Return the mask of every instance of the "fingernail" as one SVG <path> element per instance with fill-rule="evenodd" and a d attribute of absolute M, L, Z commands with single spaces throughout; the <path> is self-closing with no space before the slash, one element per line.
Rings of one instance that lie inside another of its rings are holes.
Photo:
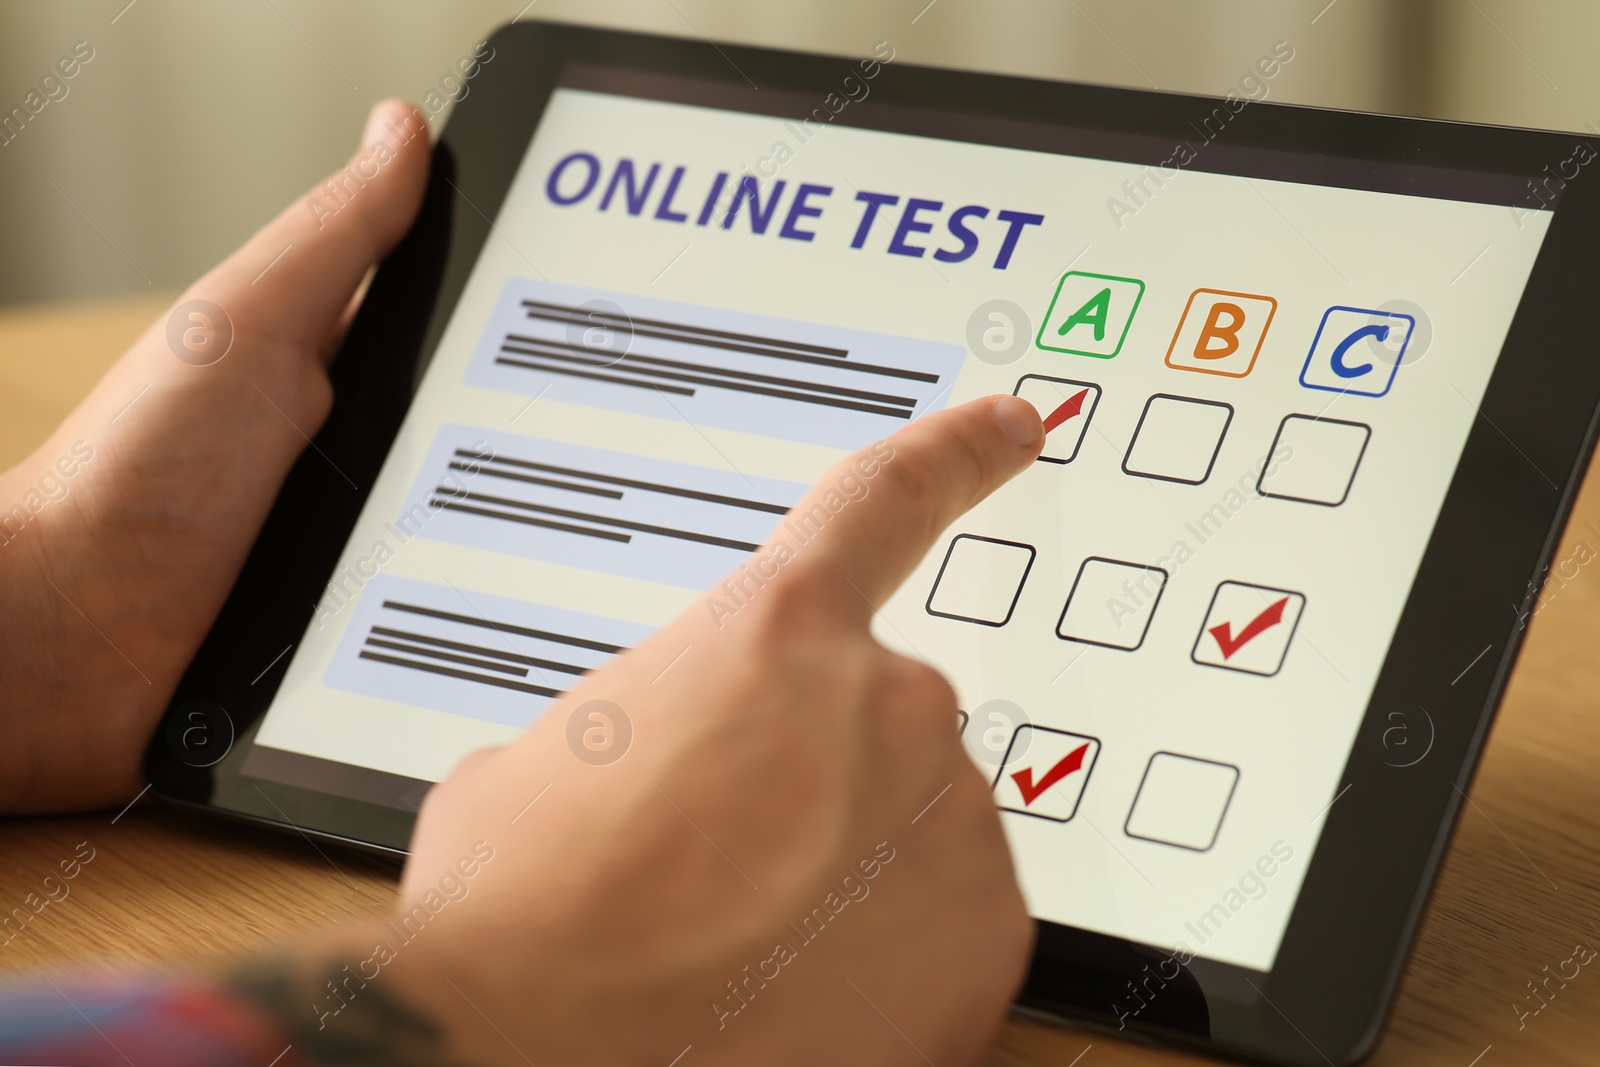
<path fill-rule="evenodd" d="M 1027 401 L 1015 396 L 1001 396 L 996 398 L 991 407 L 991 415 L 1006 437 L 1019 447 L 1034 447 L 1038 445 L 1043 434 L 1042 422 L 1033 405 Z"/>
<path fill-rule="evenodd" d="M 389 116 L 391 109 L 386 100 L 374 106 L 369 115 L 362 137 L 362 147 L 371 147 L 385 133 L 383 123 Z"/>

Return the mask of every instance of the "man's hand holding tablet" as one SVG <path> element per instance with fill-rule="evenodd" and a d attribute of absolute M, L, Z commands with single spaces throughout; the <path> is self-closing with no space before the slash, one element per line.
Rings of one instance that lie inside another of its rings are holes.
<path fill-rule="evenodd" d="M 429 140 L 418 110 L 392 100 L 375 107 L 351 167 L 385 161 L 343 211 L 320 220 L 306 205 L 322 188 L 313 189 L 182 294 L 168 317 L 151 325 L 34 455 L 0 478 L 0 500 L 22 500 L 43 471 L 74 450 L 83 462 L 65 493 L 21 527 L 9 522 L 0 534 L 7 550 L 0 610 L 8 618 L 6 655 L 0 661 L 0 728 L 0 811 L 61 811 L 124 804 L 138 792 L 141 751 L 230 589 L 288 471 L 324 422 L 334 400 L 326 372 L 355 310 L 353 299 L 366 273 L 394 247 L 413 220 L 427 179 Z"/>

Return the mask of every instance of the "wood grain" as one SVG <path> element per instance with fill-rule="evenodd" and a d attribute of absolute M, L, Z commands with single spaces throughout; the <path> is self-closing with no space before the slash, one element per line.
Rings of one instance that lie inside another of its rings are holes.
<path fill-rule="evenodd" d="M 1536 616 L 1409 967 L 1388 1033 L 1373 1062 L 1380 1065 L 1590 1064 L 1600 1046 L 1600 974 L 1584 969 L 1520 1027 L 1513 1003 L 1529 1006 L 1526 984 L 1568 957 L 1579 940 L 1600 949 L 1600 713 L 1600 564 L 1598 559 L 1551 596 Z M 295 937 L 328 924 L 381 913 L 395 895 L 392 867 L 291 836 L 274 835 L 160 809 L 144 797 L 124 813 L 0 821 L 0 910 L 18 905 L 83 842 L 91 842 L 96 855 L 71 882 L 68 898 L 43 908 L 21 935 L 0 944 L 0 973 L 83 965 L 126 971 L 148 964 L 197 962 Z M 0 313 L 0 465 L 18 462 L 45 435 L 124 345 L 165 307 L 165 298 Z M 999 1034 L 987 1062 L 996 1067 L 1043 1064 L 1098 1067 L 1211 1062 L 1015 1018 Z M 1563 557 L 1580 541 L 1600 550 L 1600 483 L 1590 480 L 1564 541 Z"/>
<path fill-rule="evenodd" d="M 16 465 L 37 447 L 121 353 L 172 302 L 172 294 L 164 293 L 101 302 L 0 309 L 0 470 Z"/>

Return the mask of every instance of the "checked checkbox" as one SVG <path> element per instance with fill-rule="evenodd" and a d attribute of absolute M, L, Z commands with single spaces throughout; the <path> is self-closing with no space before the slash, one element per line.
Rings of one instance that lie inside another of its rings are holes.
<path fill-rule="evenodd" d="M 1077 456 L 1098 403 L 1101 392 L 1100 387 L 1092 383 L 1040 375 L 1024 375 L 1017 383 L 1013 394 L 1030 402 L 1044 421 L 1047 437 L 1037 461 L 1058 464 L 1071 463 Z"/>
<path fill-rule="evenodd" d="M 995 781 L 994 788 L 997 805 L 1003 810 L 1058 822 L 1068 822 L 1075 814 L 1101 746 L 1097 738 L 1025 723 L 1016 729 Z"/>
<path fill-rule="evenodd" d="M 1304 595 L 1297 592 L 1225 580 L 1217 587 L 1192 653 L 1192 660 L 1197 664 L 1271 677 L 1281 669 L 1306 602 Z"/>

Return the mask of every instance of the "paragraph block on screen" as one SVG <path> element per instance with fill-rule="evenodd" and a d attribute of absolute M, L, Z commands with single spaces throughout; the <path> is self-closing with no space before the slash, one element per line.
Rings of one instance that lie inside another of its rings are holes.
<path fill-rule="evenodd" d="M 854 450 L 888 435 L 911 419 L 943 407 L 965 356 L 964 346 L 631 295 L 515 278 L 507 283 L 474 352 L 465 380 L 471 385 L 782 439 Z"/>

